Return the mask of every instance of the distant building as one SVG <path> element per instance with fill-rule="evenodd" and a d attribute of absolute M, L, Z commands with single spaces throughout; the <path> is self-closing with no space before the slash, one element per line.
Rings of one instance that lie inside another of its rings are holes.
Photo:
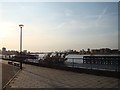
<path fill-rule="evenodd" d="M 117 49 L 110 50 L 113 52 L 111 53 L 120 54 L 120 51 L 118 49 Z"/>
<path fill-rule="evenodd" d="M 112 50 L 108 48 L 103 48 L 99 49 L 92 49 L 91 52 L 93 54 L 119 54 L 120 53 L 118 49 L 112 49 Z"/>
<path fill-rule="evenodd" d="M 0 49 L 0 54 L 2 54 L 2 51 Z"/>
<path fill-rule="evenodd" d="M 27 50 L 23 50 L 23 53 L 27 53 Z"/>
<path fill-rule="evenodd" d="M 87 54 L 91 54 L 90 48 L 87 49 Z"/>
<path fill-rule="evenodd" d="M 83 48 L 82 51 L 81 49 L 79 53 L 82 54 L 86 54 L 86 52 Z"/>
<path fill-rule="evenodd" d="M 6 48 L 4 47 L 3 46 L 2 51 L 6 51 Z"/>
<path fill-rule="evenodd" d="M 111 49 L 107 48 L 104 48 L 100 49 L 100 54 L 111 54 Z"/>
<path fill-rule="evenodd" d="M 92 49 L 91 52 L 93 54 L 99 54 L 100 52 L 100 50 L 98 49 Z"/>
<path fill-rule="evenodd" d="M 2 49 L 2 54 L 6 54 L 6 48 L 4 46 Z"/>

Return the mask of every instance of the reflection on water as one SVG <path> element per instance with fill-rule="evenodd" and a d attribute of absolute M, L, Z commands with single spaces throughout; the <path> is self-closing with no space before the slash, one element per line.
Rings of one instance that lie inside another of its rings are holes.
<path fill-rule="evenodd" d="M 83 56 L 88 56 L 86 55 L 80 55 L 74 54 L 70 54 L 65 57 L 67 58 L 66 62 L 73 62 L 73 58 L 74 58 L 74 62 L 79 63 L 83 63 Z M 43 59 L 47 54 L 37 54 L 39 55 L 39 59 Z"/>
<path fill-rule="evenodd" d="M 66 63 L 70 62 L 79 63 L 83 63 L 83 56 L 85 55 L 78 55 L 74 54 L 70 54 L 66 56 L 67 60 Z"/>

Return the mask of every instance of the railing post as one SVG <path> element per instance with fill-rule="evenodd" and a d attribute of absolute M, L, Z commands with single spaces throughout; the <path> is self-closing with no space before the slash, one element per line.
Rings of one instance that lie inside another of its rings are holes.
<path fill-rule="evenodd" d="M 74 58 L 72 58 L 73 66 L 74 69 Z"/>

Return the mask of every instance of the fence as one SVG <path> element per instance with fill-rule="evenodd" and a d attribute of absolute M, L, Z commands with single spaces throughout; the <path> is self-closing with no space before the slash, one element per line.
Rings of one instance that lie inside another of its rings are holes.
<path fill-rule="evenodd" d="M 84 56 L 83 59 L 79 58 L 67 58 L 67 61 L 65 63 L 67 67 L 78 68 L 93 69 L 100 70 L 109 71 L 113 71 L 117 72 L 120 71 L 120 64 L 119 66 L 120 62 L 120 58 L 112 57 L 111 59 L 110 57 L 108 58 L 104 57 L 106 58 L 102 57 L 101 56 L 101 60 L 100 58 L 97 59 L 96 57 L 92 57 L 91 59 L 90 55 L 88 58 L 88 56 Z"/>
<path fill-rule="evenodd" d="M 113 71 L 118 72 L 120 71 L 120 56 L 83 56 L 83 58 L 67 58 L 67 60 L 63 63 L 65 64 L 61 63 L 54 63 L 54 65 L 66 67 L 77 68 L 81 68 L 95 70 L 109 71 Z M 23 62 L 37 65 L 38 63 L 38 65 L 41 64 L 47 64 L 45 63 L 39 62 L 39 60 L 34 60 L 32 59 L 31 61 L 27 60 Z M 52 63 L 49 64 L 49 63 L 46 65 L 51 65 Z M 6 58 L 7 60 L 7 57 Z"/>

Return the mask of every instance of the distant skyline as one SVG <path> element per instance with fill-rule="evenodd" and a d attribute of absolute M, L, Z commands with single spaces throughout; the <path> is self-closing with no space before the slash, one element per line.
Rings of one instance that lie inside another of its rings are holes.
<path fill-rule="evenodd" d="M 4 3 L 0 3 L 0 25 L 1 23 L 0 32 L 0 48 L 5 47 L 10 50 L 19 50 L 19 37 L 20 31 L 19 24 L 24 24 L 23 31 L 23 50 L 34 51 L 61 51 L 70 49 L 74 49 L 77 50 L 91 48 L 91 49 L 98 48 L 118 48 L 118 3 L 116 2 L 63 2 L 19 2 L 21 3 L 15 2 L 8 2 Z"/>

